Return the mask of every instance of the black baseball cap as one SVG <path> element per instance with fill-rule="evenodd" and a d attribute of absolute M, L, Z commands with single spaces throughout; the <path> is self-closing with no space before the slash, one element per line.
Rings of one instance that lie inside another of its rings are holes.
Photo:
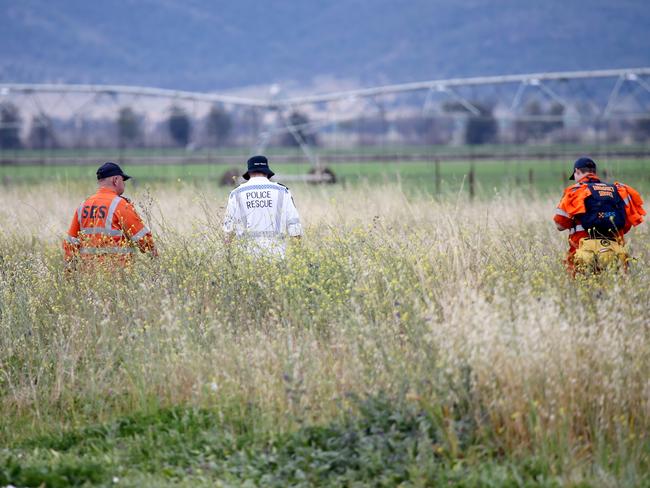
<path fill-rule="evenodd" d="M 576 169 L 582 169 L 587 168 L 595 172 L 597 167 L 595 162 L 591 158 L 587 157 L 581 157 L 575 161 L 574 166 L 574 172 L 570 175 L 569 180 L 575 180 L 574 173 Z"/>
<path fill-rule="evenodd" d="M 269 167 L 267 158 L 261 155 L 257 155 L 248 159 L 247 163 L 248 171 L 241 176 L 246 180 L 250 180 L 250 172 L 260 172 L 266 174 L 270 178 L 275 174 Z"/>
<path fill-rule="evenodd" d="M 583 156 L 583 157 L 576 159 L 576 161 L 573 165 L 573 171 L 569 177 L 570 180 L 575 180 L 575 175 L 574 177 L 575 170 L 587 168 L 588 169 L 595 173 L 596 171 L 596 164 L 593 159 Z"/>
<path fill-rule="evenodd" d="M 98 180 L 109 177 L 114 176 L 122 176 L 125 181 L 131 178 L 131 177 L 125 174 L 122 170 L 118 164 L 111 162 L 106 162 L 98 168 L 97 172 L 96 172 Z"/>

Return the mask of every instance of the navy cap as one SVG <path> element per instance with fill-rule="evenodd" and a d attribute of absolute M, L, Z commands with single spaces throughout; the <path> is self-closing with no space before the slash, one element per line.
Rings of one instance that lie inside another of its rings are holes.
<path fill-rule="evenodd" d="M 248 171 L 241 176 L 246 180 L 250 180 L 250 172 L 258 172 L 266 174 L 270 179 L 275 173 L 268 167 L 268 161 L 266 157 L 261 155 L 257 155 L 248 159 L 247 163 Z"/>
<path fill-rule="evenodd" d="M 109 177 L 114 176 L 122 176 L 125 181 L 131 178 L 131 177 L 125 174 L 120 167 L 120 166 L 115 163 L 111 162 L 107 162 L 99 167 L 96 173 L 98 180 Z"/>
<path fill-rule="evenodd" d="M 582 169 L 587 168 L 595 172 L 596 170 L 596 164 L 591 158 L 587 157 L 581 157 L 575 161 L 574 166 L 574 173 L 577 168 L 578 169 Z M 575 177 L 573 172 L 569 178 L 569 179 L 574 181 Z"/>

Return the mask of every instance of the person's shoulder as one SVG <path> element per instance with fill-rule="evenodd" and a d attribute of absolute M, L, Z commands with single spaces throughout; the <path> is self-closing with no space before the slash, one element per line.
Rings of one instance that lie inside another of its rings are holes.
<path fill-rule="evenodd" d="M 125 211 L 122 209 L 127 209 L 130 211 L 137 212 L 133 203 L 131 199 L 122 195 L 118 195 L 119 199 L 118 207 L 117 208 L 121 210 L 119 211 Z"/>
<path fill-rule="evenodd" d="M 621 182 L 616 181 L 612 184 L 614 184 L 618 191 L 623 193 L 625 195 L 631 195 L 639 200 L 641 199 L 641 195 L 639 191 L 631 186 Z"/>
<path fill-rule="evenodd" d="M 118 195 L 119 199 L 118 206 L 124 208 L 129 208 L 135 210 L 135 206 L 131 199 L 123 195 Z"/>
<path fill-rule="evenodd" d="M 267 181 L 260 184 L 255 184 L 251 185 L 250 184 L 251 188 L 256 188 L 258 187 L 262 189 L 276 189 L 282 191 L 288 192 L 289 190 L 287 186 L 281 183 L 275 181 L 267 180 Z"/>
<path fill-rule="evenodd" d="M 237 186 L 231 190 L 229 194 L 229 198 L 233 197 L 240 192 L 245 190 L 249 185 L 249 181 L 245 181 Z"/>
<path fill-rule="evenodd" d="M 626 189 L 631 188 L 630 186 L 624 183 L 618 181 L 614 181 L 613 184 L 615 186 L 620 189 Z"/>
<path fill-rule="evenodd" d="M 241 184 L 230 192 L 230 197 L 247 190 L 268 189 L 275 189 L 279 191 L 289 192 L 289 188 L 280 183 L 271 180 L 261 183 L 256 182 L 254 183 L 247 181 Z"/>
<path fill-rule="evenodd" d="M 564 195 L 573 193 L 577 191 L 585 186 L 582 182 L 577 182 L 569 186 L 564 189 Z"/>
<path fill-rule="evenodd" d="M 93 193 L 88 195 L 84 200 L 84 202 L 93 199 L 105 198 L 101 192 L 97 191 L 96 191 Z"/>

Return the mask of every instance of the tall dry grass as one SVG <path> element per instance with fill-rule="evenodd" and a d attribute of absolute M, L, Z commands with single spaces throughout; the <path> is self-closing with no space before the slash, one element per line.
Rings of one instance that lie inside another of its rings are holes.
<path fill-rule="evenodd" d="M 0 410 L 0 437 L 6 441 L 59 426 L 74 425 L 161 405 L 256 406 L 264 413 L 258 421 L 276 431 L 330 419 L 352 407 L 351 397 L 381 394 L 405 399 L 433 412 L 447 428 L 445 449 L 453 453 L 463 449 L 462 429 L 471 429 L 482 444 L 508 455 L 541 454 L 568 471 L 587 462 L 608 465 L 610 458 L 637 468 L 647 466 L 650 413 L 649 241 L 647 224 L 633 231 L 630 241 L 637 260 L 630 272 L 572 280 L 561 266 L 566 236 L 555 231 L 551 221 L 555 200 L 524 195 L 496 195 L 492 200 L 472 203 L 453 196 L 440 200 L 388 186 L 345 188 L 300 187 L 293 189 L 306 232 L 284 262 L 250 259 L 235 248 L 230 255 L 224 250 L 220 225 L 228 192 L 211 188 L 185 186 L 138 188 L 133 197 L 155 234 L 161 253 L 156 261 L 142 256 L 130 269 L 65 275 L 59 246 L 75 207 L 92 188 L 46 185 L 8 188 L 0 196 Z"/>

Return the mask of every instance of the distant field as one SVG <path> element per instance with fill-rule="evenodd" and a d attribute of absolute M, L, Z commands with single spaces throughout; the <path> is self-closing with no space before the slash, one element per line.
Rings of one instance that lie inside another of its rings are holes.
<path fill-rule="evenodd" d="M 412 144 L 408 145 L 392 144 L 344 147 L 315 147 L 312 151 L 323 157 L 335 155 L 382 154 L 404 155 L 423 154 L 434 156 L 439 155 L 458 155 L 487 154 L 525 157 L 537 154 L 552 156 L 571 154 L 601 154 L 605 152 L 620 154 L 650 153 L 650 144 L 611 144 L 603 142 L 588 144 L 541 144 L 537 145 L 503 144 L 487 144 L 471 146 L 465 145 L 422 145 Z M 183 148 L 128 148 L 123 150 L 100 148 L 85 149 L 81 148 L 67 148 L 36 150 L 27 149 L 15 150 L 0 150 L 0 161 L 4 158 L 13 159 L 65 157 L 74 158 L 89 156 L 101 159 L 110 159 L 159 156 L 164 157 L 190 157 L 195 156 L 240 157 L 244 160 L 250 153 L 250 147 L 223 147 L 221 148 L 201 148 L 188 151 Z M 299 147 L 268 147 L 264 152 L 270 156 L 285 155 L 304 156 Z"/>
<path fill-rule="evenodd" d="M 413 189 L 431 194 L 442 193 L 455 193 L 469 190 L 469 173 L 472 166 L 475 170 L 475 188 L 477 196 L 490 196 L 496 192 L 518 188 L 540 192 L 558 192 L 569 183 L 567 178 L 571 170 L 572 160 L 564 161 L 549 160 L 539 161 L 463 161 L 443 162 L 439 163 L 439 184 L 436 183 L 436 166 L 432 161 L 340 163 L 327 164 L 345 185 L 392 183 L 398 182 L 406 189 Z M 135 183 L 162 181 L 181 181 L 186 183 L 212 181 L 217 184 L 225 172 L 230 169 L 243 170 L 244 162 L 238 165 L 224 164 L 148 165 L 144 166 L 124 165 L 125 171 L 136 178 Z M 0 180 L 6 184 L 35 182 L 43 180 L 51 180 L 61 182 L 94 181 L 96 166 L 0 166 Z M 650 188 L 650 160 L 626 159 L 598 160 L 600 173 L 610 180 L 618 179 L 633 184 L 641 190 Z M 305 163 L 299 164 L 284 163 L 271 165 L 278 175 L 277 180 L 282 181 L 282 176 L 303 174 L 309 171 L 310 165 Z M 295 184 L 292 180 L 289 185 Z"/>

